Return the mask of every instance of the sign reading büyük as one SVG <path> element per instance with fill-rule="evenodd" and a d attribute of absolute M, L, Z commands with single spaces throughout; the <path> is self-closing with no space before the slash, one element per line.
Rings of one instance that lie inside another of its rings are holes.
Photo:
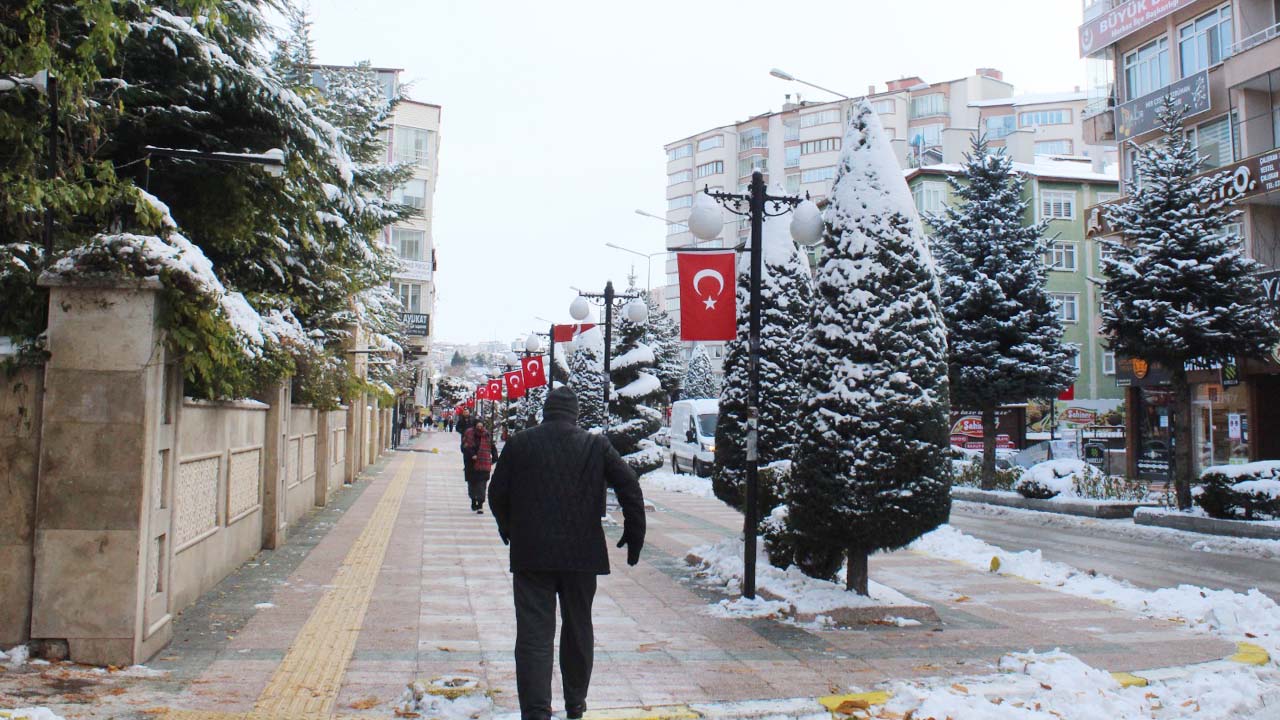
<path fill-rule="evenodd" d="M 1079 34 L 1081 57 L 1085 57 L 1097 50 L 1108 46 L 1159 19 L 1182 8 L 1193 4 L 1197 0 L 1131 0 L 1086 22 L 1080 27 Z"/>

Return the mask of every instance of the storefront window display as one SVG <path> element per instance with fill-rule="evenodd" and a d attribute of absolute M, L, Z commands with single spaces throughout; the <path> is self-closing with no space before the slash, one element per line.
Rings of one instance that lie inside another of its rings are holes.
<path fill-rule="evenodd" d="M 1139 479 L 1160 482 L 1170 482 L 1172 475 L 1174 394 L 1166 387 L 1144 387 L 1139 389 L 1136 413 L 1137 429 L 1137 468 Z"/>
<path fill-rule="evenodd" d="M 1192 423 L 1194 470 L 1198 474 L 1209 466 L 1227 464 L 1240 464 L 1248 462 L 1248 438 L 1249 426 L 1247 410 L 1248 404 L 1247 394 L 1243 385 L 1225 387 L 1215 383 L 1194 385 L 1192 392 L 1193 402 Z"/>

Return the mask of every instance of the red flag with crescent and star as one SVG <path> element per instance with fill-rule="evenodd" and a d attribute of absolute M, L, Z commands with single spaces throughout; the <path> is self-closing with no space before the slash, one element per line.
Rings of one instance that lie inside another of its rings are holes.
<path fill-rule="evenodd" d="M 552 342 L 560 343 L 571 342 L 581 333 L 596 327 L 594 323 L 581 323 L 577 324 L 559 324 L 553 325 L 553 338 Z"/>
<path fill-rule="evenodd" d="M 476 388 L 475 395 L 476 399 L 483 400 L 488 400 L 488 385 L 482 385 Z"/>
<path fill-rule="evenodd" d="M 498 378 L 488 380 L 488 398 L 491 400 L 498 400 L 502 399 L 503 393 L 503 384 L 502 379 Z"/>
<path fill-rule="evenodd" d="M 726 341 L 736 338 L 736 256 L 733 250 L 722 252 L 677 253 L 680 295 L 681 339 L 685 341 Z"/>
<path fill-rule="evenodd" d="M 541 387 L 547 385 L 547 380 L 545 370 L 545 356 L 541 355 L 526 356 L 521 360 L 524 385 L 526 389 Z"/>
<path fill-rule="evenodd" d="M 504 373 L 504 379 L 507 389 L 508 398 L 514 400 L 524 396 L 526 387 L 522 370 L 516 370 Z"/>

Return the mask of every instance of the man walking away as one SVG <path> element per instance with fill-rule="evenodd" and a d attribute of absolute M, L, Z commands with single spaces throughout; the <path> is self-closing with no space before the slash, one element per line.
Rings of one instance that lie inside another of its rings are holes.
<path fill-rule="evenodd" d="M 541 425 L 513 435 L 503 449 L 488 492 L 501 539 L 509 545 L 517 629 L 514 655 L 522 720 L 547 720 L 552 717 L 551 702 L 552 659 L 558 598 L 561 613 L 560 664 L 567 717 L 580 719 L 585 711 L 593 660 L 594 642 L 591 610 L 599 575 L 609 574 L 609 561 L 601 519 L 606 509 L 606 487 L 613 487 L 624 516 L 624 531 L 617 547 L 627 546 L 627 564 L 637 565 L 646 532 L 643 498 L 636 476 L 604 436 L 587 433 L 577 426 L 578 404 L 574 391 L 562 386 L 549 392 Z"/>
<path fill-rule="evenodd" d="M 465 433 L 463 441 L 464 457 L 469 458 L 471 466 L 467 479 L 469 496 L 471 500 L 471 510 L 482 515 L 486 487 L 493 464 L 494 450 L 492 434 L 488 432 L 482 421 L 476 421 Z"/>
<path fill-rule="evenodd" d="M 472 468 L 470 456 L 469 456 L 465 447 L 466 432 L 473 422 L 473 418 L 469 414 L 464 412 L 459 418 L 456 424 L 456 429 L 460 436 L 459 445 L 459 449 L 463 456 L 464 470 L 464 482 L 469 482 Z"/>

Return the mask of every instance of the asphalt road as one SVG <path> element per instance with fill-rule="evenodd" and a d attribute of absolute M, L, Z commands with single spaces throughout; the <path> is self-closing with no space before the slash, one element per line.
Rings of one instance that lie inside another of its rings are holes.
<path fill-rule="evenodd" d="M 996 516 L 975 511 L 965 503 L 956 503 L 951 514 L 951 524 L 964 532 L 1008 551 L 1040 549 L 1045 558 L 1126 580 L 1137 586 L 1152 589 L 1189 584 L 1217 589 L 1224 588 L 1242 592 L 1255 588 L 1280 601 L 1280 557 L 1261 558 L 1231 547 L 1231 541 L 1180 532 L 1159 533 L 1150 537 L 1133 537 L 1132 522 L 1125 528 L 1122 521 L 1091 521 L 1083 518 L 1059 524 L 1051 520 L 1042 520 L 1038 514 L 1013 512 Z M 1213 548 L 1212 552 L 1191 548 L 1197 544 Z"/>

